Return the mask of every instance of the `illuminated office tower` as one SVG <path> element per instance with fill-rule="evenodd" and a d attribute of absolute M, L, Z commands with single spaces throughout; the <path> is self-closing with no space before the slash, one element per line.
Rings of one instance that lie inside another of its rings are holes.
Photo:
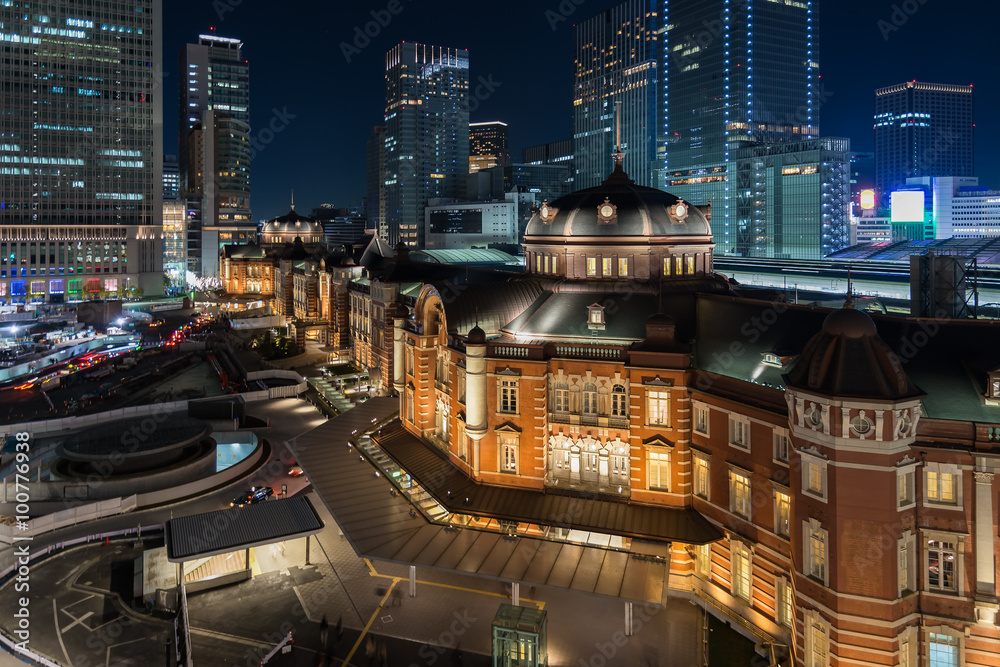
<path fill-rule="evenodd" d="M 188 269 L 200 275 L 217 274 L 220 246 L 251 242 L 256 236 L 256 225 L 251 220 L 250 201 L 249 66 L 242 52 L 243 45 L 240 40 L 212 35 L 199 35 L 198 43 L 186 45 L 179 55 L 179 166 L 182 195 L 188 202 Z"/>
<path fill-rule="evenodd" d="M 469 162 L 469 66 L 468 51 L 408 42 L 403 42 L 388 52 L 386 57 L 385 154 L 385 216 L 383 224 L 393 245 L 401 241 L 410 246 L 423 247 L 423 210 L 429 198 L 460 198 L 464 195 Z"/>
<path fill-rule="evenodd" d="M 470 139 L 469 173 L 475 173 L 480 170 L 510 164 L 510 155 L 508 141 L 508 131 L 507 124 L 499 121 L 471 123 L 469 127 Z"/>
<path fill-rule="evenodd" d="M 662 19 L 656 8 L 659 4 L 654 0 L 630 0 L 576 25 L 574 50 L 573 149 L 575 164 L 574 188 L 582 189 L 600 185 L 612 170 L 616 136 L 616 105 L 618 110 L 625 171 L 640 185 L 653 186 L 659 122 L 658 69 L 660 55 L 658 41 Z"/>
<path fill-rule="evenodd" d="M 876 90 L 874 124 L 876 189 L 882 204 L 888 206 L 888 194 L 906 184 L 906 179 L 914 177 L 970 177 L 974 175 L 974 122 L 972 86 L 929 83 L 910 81 Z"/>
<path fill-rule="evenodd" d="M 747 146 L 813 139 L 818 136 L 818 10 L 814 0 L 787 0 L 781 3 L 764 0 L 691 0 L 653 1 L 631 0 L 577 26 L 574 114 L 574 154 L 578 187 L 594 186 L 610 172 L 615 102 L 620 102 L 621 129 L 626 171 L 638 184 L 656 186 L 696 204 L 713 203 L 712 228 L 717 253 L 736 252 L 738 232 L 732 190 L 735 150 Z"/>
<path fill-rule="evenodd" d="M 0 107 L 0 304 L 74 301 L 141 290 L 152 295 L 162 290 L 162 110 L 161 5 L 159 0 L 111 0 L 101 4 L 55 0 L 43 3 L 0 2 L 0 35 L 4 56 L 0 77 L 3 103 Z"/>

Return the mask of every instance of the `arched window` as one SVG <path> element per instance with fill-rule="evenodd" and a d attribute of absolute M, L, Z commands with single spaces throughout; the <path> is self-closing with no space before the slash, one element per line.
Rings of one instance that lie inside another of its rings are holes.
<path fill-rule="evenodd" d="M 624 385 L 616 384 L 612 390 L 612 397 L 611 416 L 620 417 L 626 416 L 627 412 L 627 396 Z"/>

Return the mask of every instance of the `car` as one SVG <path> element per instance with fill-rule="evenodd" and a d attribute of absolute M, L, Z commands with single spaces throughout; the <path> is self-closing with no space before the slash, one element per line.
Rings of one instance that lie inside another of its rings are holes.
<path fill-rule="evenodd" d="M 251 501 L 253 490 L 248 490 L 241 493 L 241 494 L 231 501 L 230 506 L 232 507 L 236 506 L 241 507 L 246 504 L 249 504 Z"/>
<path fill-rule="evenodd" d="M 289 470 L 287 475 L 295 477 L 305 474 L 300 465 L 294 465 Z"/>

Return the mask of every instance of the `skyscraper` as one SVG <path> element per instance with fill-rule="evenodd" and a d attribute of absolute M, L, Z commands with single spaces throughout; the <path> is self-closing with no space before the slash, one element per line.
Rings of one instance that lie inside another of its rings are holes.
<path fill-rule="evenodd" d="M 423 247 L 423 209 L 429 198 L 462 198 L 469 161 L 468 50 L 404 42 L 389 51 L 386 57 L 385 162 L 385 226 L 390 243 L 404 242 L 409 246 Z"/>
<path fill-rule="evenodd" d="M 510 164 L 510 156 L 507 124 L 500 121 L 491 121 L 489 122 L 471 123 L 469 127 L 470 139 L 469 173 L 474 173 L 482 169 Z"/>
<path fill-rule="evenodd" d="M 182 196 L 187 199 L 190 216 L 188 228 L 188 269 L 199 274 L 218 273 L 218 256 L 221 245 L 249 242 L 256 235 L 256 227 L 250 216 L 249 69 L 242 52 L 241 40 L 200 34 L 198 44 L 186 44 L 179 57 L 179 161 Z"/>
<path fill-rule="evenodd" d="M 656 10 L 657 0 L 629 0 L 575 26 L 575 42 L 573 121 L 575 176 L 574 187 L 579 189 L 593 187 L 603 182 L 612 169 L 617 125 L 621 131 L 621 147 L 625 155 L 624 168 L 638 184 L 653 186 L 659 123 L 658 67 L 660 59 L 659 40 L 662 18 Z M 621 117 L 616 125 L 616 113 Z"/>
<path fill-rule="evenodd" d="M 738 231 L 731 191 L 734 151 L 744 146 L 810 139 L 818 136 L 818 94 L 815 88 L 818 70 L 817 11 L 815 0 L 741 0 L 736 5 L 726 0 L 676 0 L 671 1 L 631 0 L 577 25 L 574 115 L 574 155 L 578 188 L 596 185 L 610 170 L 615 123 L 614 104 L 620 102 L 621 133 L 627 173 L 640 184 L 659 187 L 697 204 L 713 202 L 712 233 L 719 253 L 736 252 Z"/>
<path fill-rule="evenodd" d="M 0 32 L 5 60 L 0 68 L 0 88 L 3 92 L 0 114 L 0 303 L 79 300 L 101 293 L 121 294 L 139 287 L 151 294 L 162 290 L 162 113 L 161 0 L 109 0 L 98 10 L 94 4 L 55 0 L 34 6 L 16 2 L 0 2 Z"/>
<path fill-rule="evenodd" d="M 973 88 L 969 86 L 910 81 L 876 90 L 874 126 L 876 183 L 876 191 L 884 205 L 888 205 L 889 193 L 906 183 L 909 177 L 938 176 L 970 177 L 974 175 L 974 160 L 973 137 L 974 133 Z"/>

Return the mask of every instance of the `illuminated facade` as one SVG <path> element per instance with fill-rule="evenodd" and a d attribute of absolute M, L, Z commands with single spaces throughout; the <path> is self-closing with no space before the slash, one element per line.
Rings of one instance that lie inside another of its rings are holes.
<path fill-rule="evenodd" d="M 61 1 L 38 5 L 21 2 L 0 2 L 0 35 L 6 60 L 0 71 L 0 88 L 4 89 L 0 131 L 0 299 L 8 303 L 87 298 L 86 294 L 119 293 L 127 286 L 140 287 L 149 295 L 162 291 L 162 175 L 163 153 L 161 134 L 161 3 L 157 0 L 109 1 L 99 13 L 77 3 Z"/>
<path fill-rule="evenodd" d="M 632 0 L 576 25 L 576 68 L 574 90 L 574 154 L 577 188 L 597 185 L 607 171 L 615 135 L 615 104 L 620 101 L 621 133 L 627 171 L 641 184 L 664 188 L 689 201 L 714 202 L 716 210 L 713 228 L 719 253 L 736 252 L 739 237 L 735 208 L 735 152 L 739 147 L 812 139 L 819 135 L 818 109 L 822 92 L 819 85 L 818 14 L 814 0 L 748 0 L 734 4 L 726 0 L 667 2 Z"/>
<path fill-rule="evenodd" d="M 250 213 L 250 176 L 249 67 L 242 54 L 241 40 L 200 34 L 198 44 L 187 44 L 179 56 L 179 160 L 181 196 L 187 200 L 189 214 L 188 269 L 199 275 L 219 275 L 219 253 L 226 244 L 240 244 L 252 241 L 257 230 Z"/>
<path fill-rule="evenodd" d="M 186 202 L 176 200 L 172 201 L 164 200 L 163 205 L 163 250 L 164 256 L 163 263 L 164 271 L 172 281 L 184 281 L 187 269 L 187 209 Z"/>
<path fill-rule="evenodd" d="M 822 138 L 805 141 L 768 144 L 735 150 L 736 197 L 737 241 L 735 252 L 744 256 L 807 259 L 819 259 L 850 245 L 850 165 L 849 140 L 840 138 Z"/>
<path fill-rule="evenodd" d="M 511 160 L 508 142 L 508 135 L 507 124 L 499 121 L 473 123 L 469 124 L 470 142 L 469 173 L 475 173 L 482 169 L 509 164 Z"/>
<path fill-rule="evenodd" d="M 876 90 L 874 124 L 876 189 L 881 201 L 888 202 L 889 193 L 903 186 L 909 177 L 970 177 L 974 175 L 974 99 L 972 86 L 930 83 L 910 81 Z"/>
<path fill-rule="evenodd" d="M 423 208 L 429 199 L 439 197 L 458 199 L 464 195 L 469 158 L 469 55 L 467 51 L 403 41 L 386 54 L 385 148 L 384 167 L 385 237 L 392 246 L 401 241 L 412 247 L 423 247 Z"/>
<path fill-rule="evenodd" d="M 1000 663 L 997 575 L 1000 444 L 1000 364 L 992 328 L 975 322 L 869 316 L 850 305 L 836 311 L 742 298 L 712 268 L 713 247 L 708 212 L 671 195 L 629 184 L 615 174 L 599 187 L 574 193 L 541 208 L 525 234 L 529 274 L 464 291 L 433 281 L 393 313 L 393 385 L 399 396 L 402 427 L 479 485 L 534 491 L 539 503 L 548 495 L 615 501 L 622 517 L 647 505 L 670 511 L 677 531 L 696 512 L 716 531 L 698 543 L 660 534 L 669 558 L 663 588 L 697 602 L 757 642 L 770 642 L 782 663 L 813 667 L 857 665 L 928 665 L 946 667 Z M 654 530 L 629 524 L 603 537 L 619 549 L 630 550 Z M 489 512 L 521 530 L 534 502 Z M 478 514 L 455 498 L 438 497 L 450 512 Z M 567 516 L 559 525 L 570 530 L 581 517 Z"/>

